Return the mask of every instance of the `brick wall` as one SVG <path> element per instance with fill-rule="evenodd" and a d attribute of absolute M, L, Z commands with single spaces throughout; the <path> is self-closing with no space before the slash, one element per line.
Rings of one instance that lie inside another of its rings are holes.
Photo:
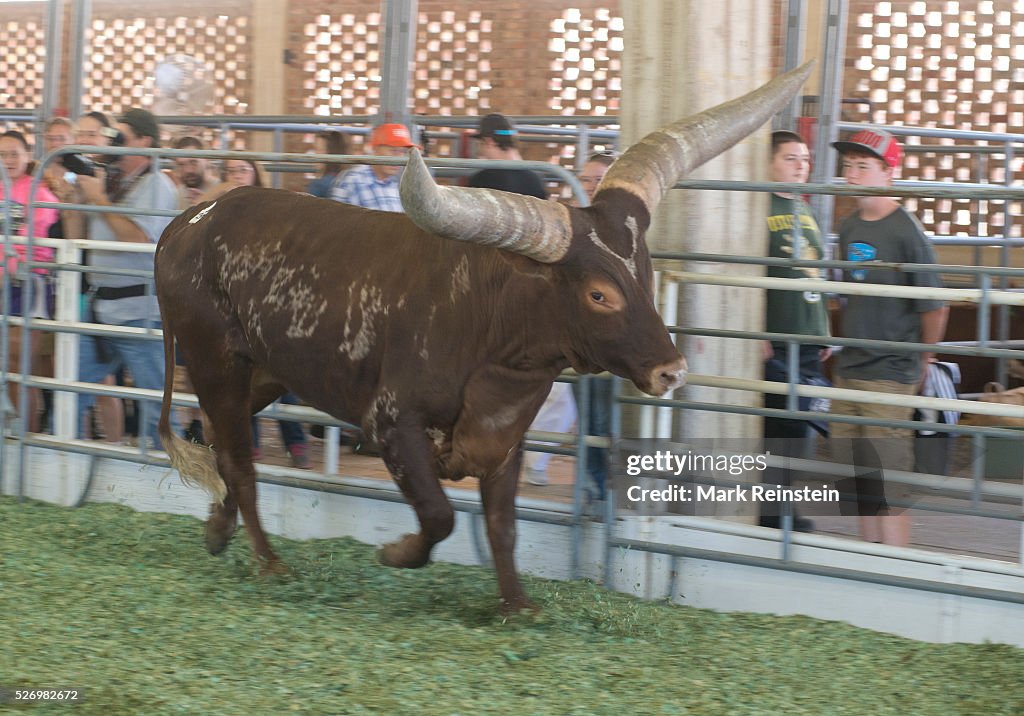
<path fill-rule="evenodd" d="M 985 0 L 978 2 L 922 2 L 918 0 L 851 0 L 844 79 L 844 97 L 870 100 L 870 113 L 861 119 L 884 124 L 1002 132 L 1020 132 L 1024 121 L 1024 56 L 1018 40 L 1024 32 L 1024 4 L 1011 0 Z M 1004 154 L 977 154 L 920 150 L 928 147 L 973 144 L 1001 150 L 1000 145 L 986 145 L 980 142 L 909 138 L 910 147 L 901 174 L 906 179 L 1005 182 Z M 941 234 L 990 235 L 1003 232 L 1003 202 L 980 202 L 941 200 L 907 200 L 907 207 L 916 212 L 929 229 Z M 1013 160 L 1010 178 L 1022 171 L 1022 159 Z M 1020 236 L 1020 227 L 1011 227 L 1011 235 Z M 1015 205 L 1012 213 L 1019 214 L 1022 207 Z"/>
<path fill-rule="evenodd" d="M 618 0 L 536 0 L 530 3 L 501 0 L 419 0 L 412 111 L 434 115 L 476 115 L 496 111 L 515 115 L 614 114 L 618 111 L 622 30 Z M 1024 124 L 1024 55 L 1015 39 L 1024 33 L 1024 8 L 1018 0 L 923 2 L 919 0 L 850 0 L 843 97 L 869 100 L 871 105 L 847 105 L 847 120 L 1013 132 Z M 251 0 L 158 0 L 126 6 L 117 0 L 95 0 L 88 36 L 89 52 L 85 85 L 86 107 L 115 113 L 131 105 L 153 106 L 153 69 L 157 61 L 177 51 L 198 58 L 209 67 L 214 88 L 209 114 L 246 114 L 253 95 L 250 69 L 259 49 L 252 46 Z M 286 47 L 291 60 L 286 70 L 285 114 L 373 114 L 379 109 L 381 0 L 292 0 L 287 4 Z M 0 67 L 0 99 L 5 107 L 34 108 L 41 100 L 46 4 L 6 3 L 0 6 L 0 39 L 8 57 Z M 1004 181 L 1002 155 L 910 151 L 903 173 L 904 178 Z M 1002 229 L 1002 203 L 909 201 L 928 227 L 940 233 L 996 233 Z M 777 20 L 771 28 L 774 64 L 780 65 L 784 0 L 772 0 Z M 557 144 L 527 144 L 529 158 L 569 157 L 573 150 Z M 289 148 L 310 148 L 309 137 L 300 137 Z M 65 32 L 71 24 L 72 3 L 66 3 Z M 914 140 L 925 148 L 950 141 Z M 233 146 L 245 145 L 241 133 L 230 140 Z M 1019 158 L 1010 168 L 1014 175 L 1022 169 Z"/>

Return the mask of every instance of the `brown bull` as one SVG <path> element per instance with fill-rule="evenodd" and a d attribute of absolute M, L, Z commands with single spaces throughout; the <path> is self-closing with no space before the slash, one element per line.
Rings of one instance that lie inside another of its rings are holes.
<path fill-rule="evenodd" d="M 559 372 L 570 365 L 581 373 L 607 370 L 631 380 L 644 392 L 659 396 L 683 384 L 686 366 L 653 306 L 651 261 L 644 237 L 653 211 L 665 192 L 690 169 L 719 154 L 762 124 L 796 92 L 810 69 L 804 68 L 779 78 L 753 93 L 657 131 L 629 149 L 608 171 L 589 208 L 580 209 L 504 192 L 436 186 L 415 150 L 401 182 L 406 215 L 372 211 L 283 191 L 245 188 L 187 211 L 166 228 L 156 252 L 156 283 L 163 320 L 167 376 L 160 428 L 161 438 L 183 479 L 204 486 L 215 498 L 205 537 L 211 554 L 225 549 L 241 512 L 253 549 L 267 571 L 281 568 L 258 519 L 249 417 L 289 390 L 329 415 L 358 424 L 380 443 L 385 464 L 418 517 L 421 530 L 381 549 L 380 561 L 395 567 L 421 567 L 454 526 L 454 512 L 438 480 L 477 476 L 504 609 L 514 610 L 529 605 L 514 567 L 515 501 L 523 436 Z M 215 453 L 172 436 L 168 423 L 175 338 L 190 369 L 194 389 L 215 433 Z"/>

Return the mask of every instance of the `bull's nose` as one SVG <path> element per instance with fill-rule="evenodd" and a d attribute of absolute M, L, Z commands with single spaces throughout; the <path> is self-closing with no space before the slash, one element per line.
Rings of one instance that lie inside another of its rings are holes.
<path fill-rule="evenodd" d="M 655 367 L 651 370 L 649 383 L 651 387 L 649 393 L 660 396 L 684 385 L 688 368 L 686 360 L 682 355 L 675 360 Z"/>

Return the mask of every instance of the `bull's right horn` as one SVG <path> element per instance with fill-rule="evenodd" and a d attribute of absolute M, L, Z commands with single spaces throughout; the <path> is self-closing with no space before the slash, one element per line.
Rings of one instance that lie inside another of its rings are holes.
<path fill-rule="evenodd" d="M 723 152 L 754 131 L 785 106 L 805 82 L 814 64 L 813 59 L 800 67 L 776 78 L 755 91 L 676 122 L 651 133 L 629 148 L 609 168 L 598 189 L 620 188 L 640 197 L 651 215 L 667 191 L 692 170 Z"/>
<path fill-rule="evenodd" d="M 570 248 L 571 234 L 569 210 L 562 204 L 533 197 L 489 189 L 440 186 L 434 181 L 416 148 L 410 150 L 409 161 L 401 179 L 400 194 L 405 213 L 421 228 L 446 238 L 470 242 L 516 252 L 543 263 L 553 263 L 564 257 Z"/>

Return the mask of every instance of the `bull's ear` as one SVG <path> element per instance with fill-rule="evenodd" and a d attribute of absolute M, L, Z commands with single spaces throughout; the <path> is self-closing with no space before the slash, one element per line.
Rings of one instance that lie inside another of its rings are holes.
<path fill-rule="evenodd" d="M 551 264 L 542 263 L 522 255 L 508 251 L 500 251 L 499 253 L 503 260 L 509 263 L 516 272 L 544 279 L 550 281 L 554 278 Z"/>

